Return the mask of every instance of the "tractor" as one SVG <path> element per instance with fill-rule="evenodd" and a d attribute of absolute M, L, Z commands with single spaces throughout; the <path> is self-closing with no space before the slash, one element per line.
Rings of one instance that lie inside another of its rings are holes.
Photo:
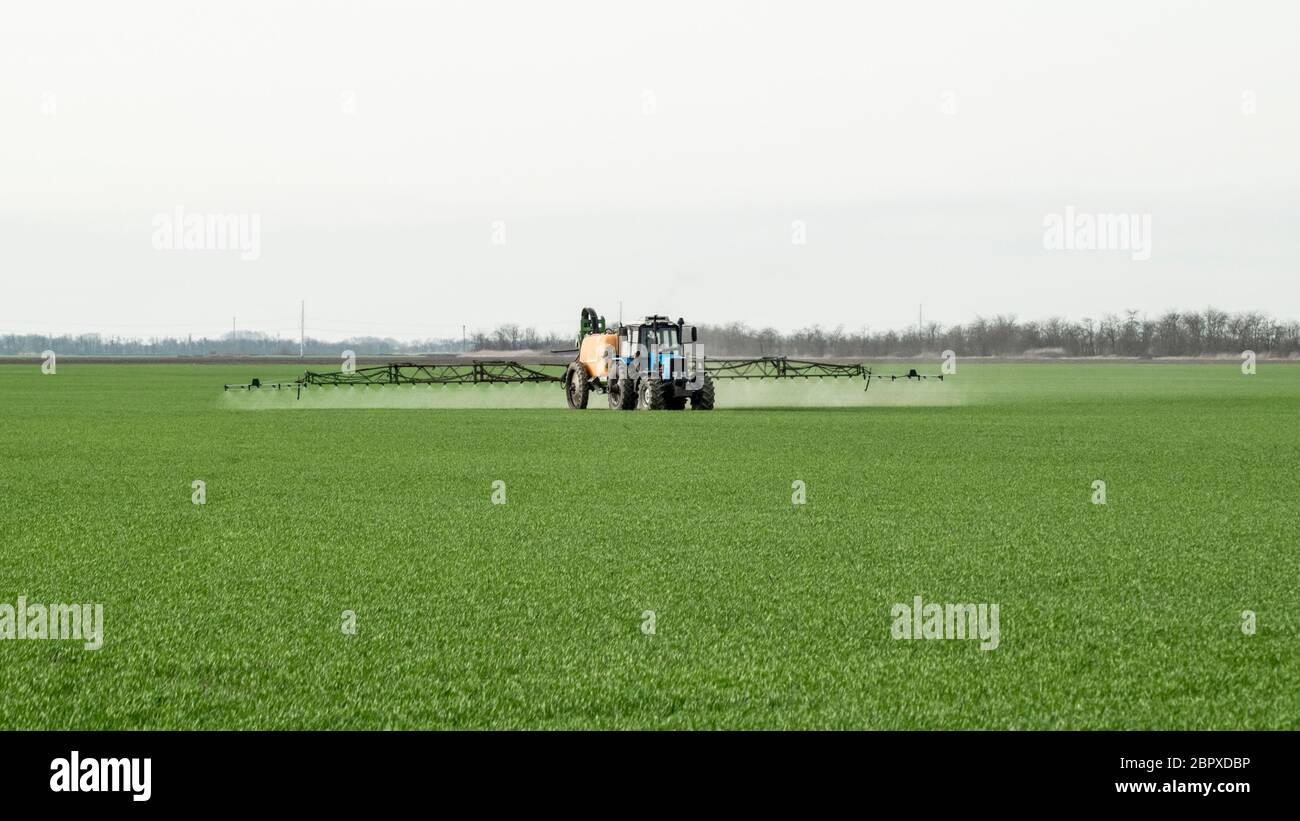
<path fill-rule="evenodd" d="M 675 323 L 664 316 L 647 316 L 641 321 L 607 328 L 605 321 L 591 308 L 584 308 L 581 314 L 575 359 L 566 369 L 563 379 L 568 408 L 586 409 L 592 390 L 606 393 L 610 409 L 685 410 L 688 404 L 695 410 L 710 410 L 714 408 L 715 389 L 712 377 L 693 353 L 698 331 L 679 317 Z"/>
<path fill-rule="evenodd" d="M 752 358 L 706 358 L 698 353 L 697 327 L 654 314 L 641 321 L 607 328 L 605 320 L 590 308 L 583 308 L 575 348 L 551 353 L 577 355 L 571 363 L 526 364 L 515 360 L 479 359 L 444 362 L 399 362 L 332 372 L 306 372 L 294 381 L 264 383 L 255 378 L 248 384 L 226 384 L 224 390 L 291 389 L 301 398 L 304 388 L 394 385 L 479 385 L 541 383 L 561 383 L 570 409 L 586 409 L 592 390 L 606 393 L 610 409 L 685 410 L 713 410 L 715 401 L 715 379 L 862 378 L 866 391 L 873 381 L 906 382 L 944 379 L 946 374 L 921 374 L 912 368 L 905 374 L 876 374 L 863 362 L 799 360 L 777 355 Z"/>

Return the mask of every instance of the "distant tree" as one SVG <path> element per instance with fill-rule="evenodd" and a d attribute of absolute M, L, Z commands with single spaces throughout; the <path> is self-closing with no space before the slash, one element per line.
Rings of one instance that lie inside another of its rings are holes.
<path fill-rule="evenodd" d="M 842 325 L 828 331 L 816 325 L 784 334 L 770 327 L 757 330 L 738 322 L 700 328 L 700 339 L 708 356 L 838 356 L 845 357 L 914 356 L 950 349 L 966 356 L 1014 355 L 1041 348 L 1059 348 L 1072 355 L 1183 356 L 1237 353 L 1246 349 L 1276 356 L 1300 355 L 1300 321 L 1276 321 L 1259 311 L 1228 313 L 1211 307 L 1201 311 L 1166 311 L 1154 320 L 1139 316 L 1138 311 L 1126 311 L 1123 319 L 1109 312 L 1098 322 L 1089 317 L 1073 323 L 1058 317 L 1020 323 L 1011 314 L 977 318 L 967 325 L 943 326 L 935 322 L 899 330 L 847 332 Z M 66 335 L 0 334 L 0 355 L 35 355 L 52 348 L 61 355 L 138 356 L 272 355 L 291 356 L 298 354 L 298 339 L 280 337 L 250 329 L 213 338 L 169 337 L 141 339 L 90 334 Z M 345 348 L 370 356 L 462 351 L 462 338 L 434 338 L 404 342 L 382 337 L 362 336 L 330 341 L 308 337 L 303 343 L 306 355 L 335 357 Z M 470 350 L 545 351 L 572 348 L 572 337 L 539 332 L 536 328 L 504 323 L 490 331 L 475 329 L 468 337 Z"/>

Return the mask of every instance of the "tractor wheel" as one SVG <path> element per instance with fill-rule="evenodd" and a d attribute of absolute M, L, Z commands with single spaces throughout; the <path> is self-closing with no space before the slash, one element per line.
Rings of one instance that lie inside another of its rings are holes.
<path fill-rule="evenodd" d="M 639 406 L 644 409 L 653 410 L 662 410 L 667 408 L 663 381 L 652 376 L 641 379 L 639 393 Z"/>
<path fill-rule="evenodd" d="M 584 367 L 580 364 L 574 364 L 569 367 L 565 386 L 567 403 L 569 408 L 578 410 L 587 409 L 590 389 L 590 382 Z"/>
<path fill-rule="evenodd" d="M 715 392 L 714 384 L 710 375 L 706 373 L 703 378 L 703 384 L 699 390 L 690 395 L 692 410 L 711 410 L 714 408 Z"/>
<path fill-rule="evenodd" d="M 637 395 L 633 380 L 626 378 L 619 379 L 613 378 L 607 378 L 607 391 L 609 408 L 613 410 L 632 410 L 635 406 Z"/>

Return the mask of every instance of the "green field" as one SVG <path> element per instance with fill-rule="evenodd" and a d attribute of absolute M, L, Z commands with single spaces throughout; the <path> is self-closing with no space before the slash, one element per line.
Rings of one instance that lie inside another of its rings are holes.
<path fill-rule="evenodd" d="M 106 611 L 103 648 L 87 652 L 78 641 L 0 640 L 1 728 L 1300 728 L 1300 366 L 1262 363 L 1251 377 L 1232 365 L 1091 364 L 962 365 L 953 383 L 816 387 L 843 408 L 727 408 L 730 385 L 720 387 L 718 412 L 567 412 L 558 387 L 385 388 L 312 400 L 222 394 L 221 383 L 296 376 L 294 366 L 62 365 L 48 377 L 35 365 L 0 365 L 0 602 L 100 602 Z M 983 652 L 975 641 L 893 640 L 891 608 L 918 595 L 931 602 L 998 603 L 1001 645 Z M 535 404 L 531 409 L 421 409 L 456 390 L 465 402 Z M 763 389 L 762 402 L 797 404 L 801 390 L 793 383 Z M 1107 482 L 1105 506 L 1090 503 L 1095 479 Z M 191 504 L 194 479 L 206 481 L 206 505 Z M 806 482 L 807 504 L 791 504 L 793 481 Z M 1256 634 L 1243 634 L 1242 610 L 1257 612 Z M 495 480 L 506 482 L 507 504 L 491 504 Z M 356 634 L 341 630 L 343 610 L 356 612 Z M 655 611 L 655 635 L 643 633 L 643 611 Z"/>

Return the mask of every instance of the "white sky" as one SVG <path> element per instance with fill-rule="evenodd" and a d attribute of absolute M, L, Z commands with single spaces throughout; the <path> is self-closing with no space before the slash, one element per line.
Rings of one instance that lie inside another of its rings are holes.
<path fill-rule="evenodd" d="M 1001 312 L 1029 318 L 1214 305 L 1300 318 L 1300 48 L 1300 7 L 1288 2 L 619 3 L 132 2 L 6 3 L 0 11 L 0 332 L 93 331 L 124 335 L 224 333 L 238 315 L 240 328 L 296 334 L 299 299 L 306 299 L 308 334 L 331 339 L 356 333 L 427 338 L 507 321 L 568 333 L 584 304 L 611 316 L 661 312 L 704 324 L 736 320 L 788 330 L 808 324 L 903 328 L 924 302 L 926 318 L 951 324 Z M 1123 252 L 1044 250 L 1042 219 L 1070 205 L 1081 211 L 1152 214 L 1152 259 L 1139 263 Z M 260 214 L 260 259 L 244 263 L 236 252 L 154 250 L 153 216 L 174 210 Z M 791 243 L 792 221 L 806 223 L 807 245 Z M 505 221 L 505 245 L 492 244 L 494 220 Z M 1248 91 L 1256 113 L 1242 113 Z"/>

